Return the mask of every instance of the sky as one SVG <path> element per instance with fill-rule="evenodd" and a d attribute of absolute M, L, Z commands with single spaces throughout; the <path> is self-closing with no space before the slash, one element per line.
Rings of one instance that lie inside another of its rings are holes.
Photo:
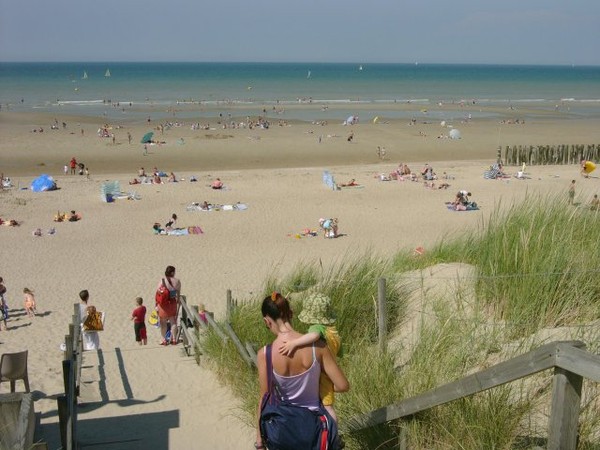
<path fill-rule="evenodd" d="M 0 0 L 0 61 L 133 61 L 280 62 L 443 63 L 600 65 L 600 0 L 412 0 L 212 0 L 78 0 Z"/>

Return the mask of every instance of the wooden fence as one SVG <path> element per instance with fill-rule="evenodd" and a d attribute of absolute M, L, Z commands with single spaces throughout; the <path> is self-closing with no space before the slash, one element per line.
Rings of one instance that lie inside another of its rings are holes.
<path fill-rule="evenodd" d="M 504 161 L 501 160 L 502 148 L 498 147 L 498 162 L 502 162 L 507 165 L 520 165 L 524 163 L 528 165 L 558 165 L 579 164 L 583 160 L 587 160 L 596 162 L 600 161 L 600 144 L 589 144 L 587 145 L 575 144 L 569 145 L 520 145 L 506 146 L 504 152 Z"/>
<path fill-rule="evenodd" d="M 347 427 L 348 431 L 356 431 L 394 420 L 407 419 L 416 414 L 437 406 L 475 394 L 549 369 L 553 369 L 553 384 L 551 413 L 548 426 L 547 450 L 575 450 L 577 443 L 577 431 L 583 378 L 600 383 L 600 356 L 585 351 L 585 344 L 579 341 L 558 341 L 547 344 L 527 353 L 411 398 L 350 419 Z M 406 443 L 401 432 L 400 449 L 406 449 Z"/>
<path fill-rule="evenodd" d="M 231 340 L 240 355 L 246 363 L 250 366 L 256 367 L 256 354 L 254 349 L 250 343 L 243 344 L 232 328 L 229 322 L 233 308 L 237 305 L 236 301 L 232 299 L 231 290 L 227 290 L 226 309 L 226 319 L 224 323 L 220 325 L 215 321 L 212 313 L 206 312 L 205 317 L 207 322 L 201 321 L 197 308 L 189 305 L 185 296 L 181 294 L 181 313 L 179 327 L 184 346 L 188 355 L 200 347 L 197 337 L 198 328 L 211 328 L 221 339 L 225 343 Z"/>
<path fill-rule="evenodd" d="M 65 347 L 62 365 L 63 371 L 64 390 L 65 394 L 58 397 L 57 402 L 59 418 L 59 424 L 62 448 L 65 450 L 73 450 L 77 448 L 77 398 L 79 394 L 82 361 L 83 347 L 80 324 L 79 309 L 79 305 L 74 303 L 74 312 L 71 323 L 69 325 L 69 332 L 65 337 Z"/>

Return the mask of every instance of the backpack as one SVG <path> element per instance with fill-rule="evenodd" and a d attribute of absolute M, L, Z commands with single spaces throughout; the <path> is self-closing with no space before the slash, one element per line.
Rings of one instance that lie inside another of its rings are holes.
<path fill-rule="evenodd" d="M 162 279 L 162 283 L 157 290 L 155 296 L 155 301 L 157 305 L 161 306 L 166 305 L 169 303 L 170 299 L 170 293 L 168 288 L 167 287 L 164 279 Z"/>
<path fill-rule="evenodd" d="M 293 405 L 281 398 L 273 382 L 273 374 L 271 354 L 271 345 L 266 345 L 267 382 L 270 389 L 262 399 L 259 425 L 263 444 L 270 450 L 339 450 L 339 445 L 337 424 L 321 404 L 319 411 L 313 411 L 303 407 Z"/>

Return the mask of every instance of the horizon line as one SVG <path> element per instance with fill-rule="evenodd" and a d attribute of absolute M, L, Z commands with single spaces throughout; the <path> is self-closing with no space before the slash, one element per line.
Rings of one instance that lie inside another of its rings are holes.
<path fill-rule="evenodd" d="M 68 63 L 73 64 L 129 64 L 133 63 L 144 64 L 311 64 L 334 65 L 338 64 L 369 65 L 401 65 L 418 66 L 447 65 L 470 66 L 503 66 L 556 67 L 600 67 L 600 64 L 553 63 L 502 63 L 480 62 L 371 62 L 349 61 L 328 62 L 318 61 L 214 61 L 171 60 L 167 61 L 133 60 L 129 61 L 121 60 L 59 60 L 61 61 L 43 60 L 36 61 L 30 60 L 0 60 L 0 64 L 64 64 Z"/>

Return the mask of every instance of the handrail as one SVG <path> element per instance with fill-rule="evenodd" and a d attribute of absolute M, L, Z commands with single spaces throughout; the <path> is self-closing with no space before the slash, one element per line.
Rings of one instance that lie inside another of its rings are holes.
<path fill-rule="evenodd" d="M 62 446 L 66 450 L 71 450 L 77 448 L 77 399 L 79 392 L 81 374 L 83 347 L 79 313 L 80 314 L 79 304 L 74 304 L 74 312 L 71 323 L 68 325 L 69 332 L 65 337 L 65 347 L 62 365 L 63 369 L 64 395 L 59 396 L 57 400 L 59 415 L 59 424 Z"/>
<path fill-rule="evenodd" d="M 580 341 L 557 341 L 542 346 L 523 355 L 518 356 L 471 375 L 394 404 L 351 418 L 346 427 L 348 431 L 357 431 L 389 421 L 408 417 L 431 408 L 487 390 L 534 374 L 554 367 L 554 380 L 552 410 L 549 423 L 548 450 L 563 450 L 576 449 L 577 428 L 580 404 L 582 377 L 595 381 L 600 383 L 600 356 L 585 351 L 585 344 Z"/>

